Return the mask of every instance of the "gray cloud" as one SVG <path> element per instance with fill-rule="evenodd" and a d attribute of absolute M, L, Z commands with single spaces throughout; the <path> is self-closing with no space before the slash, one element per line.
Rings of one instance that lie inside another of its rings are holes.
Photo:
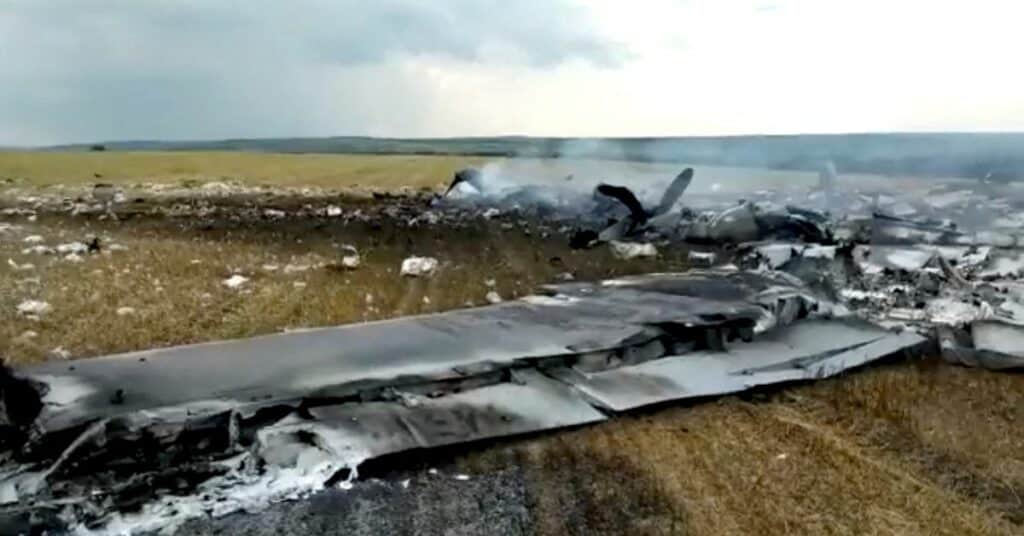
<path fill-rule="evenodd" d="M 306 2 L 169 0 L 46 1 L 10 0 L 0 5 L 0 143 L 49 143 L 75 140 L 382 133 L 420 133 L 432 130 L 430 114 L 414 104 L 427 91 L 399 65 L 402 59 L 439 56 L 466 62 L 513 62 L 529 69 L 546 69 L 577 58 L 602 67 L 615 67 L 628 57 L 628 50 L 603 38 L 588 22 L 585 11 L 569 1 L 419 0 L 310 0 Z"/>

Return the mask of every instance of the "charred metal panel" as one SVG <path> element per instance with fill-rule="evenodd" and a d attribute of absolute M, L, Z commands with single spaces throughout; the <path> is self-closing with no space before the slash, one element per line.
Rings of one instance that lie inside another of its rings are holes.
<path fill-rule="evenodd" d="M 894 334 L 863 322 L 847 321 L 808 320 L 769 333 L 750 343 L 738 342 L 726 352 L 697 352 L 655 360 L 629 367 L 590 373 L 568 368 L 555 370 L 556 377 L 573 385 L 601 406 L 617 412 L 662 402 L 738 392 L 756 386 L 789 381 L 824 378 L 880 358 L 924 343 L 926 339 L 913 333 Z"/>
<path fill-rule="evenodd" d="M 389 402 L 352 403 L 314 407 L 308 410 L 309 419 L 278 424 L 261 431 L 261 435 L 306 431 L 320 432 L 334 448 L 360 453 L 365 457 L 374 457 L 411 449 L 435 447 L 484 439 L 591 423 L 604 420 L 605 416 L 588 404 L 584 398 L 570 387 L 545 376 L 532 369 L 521 369 L 513 372 L 509 381 L 436 398 L 421 397 Z"/>

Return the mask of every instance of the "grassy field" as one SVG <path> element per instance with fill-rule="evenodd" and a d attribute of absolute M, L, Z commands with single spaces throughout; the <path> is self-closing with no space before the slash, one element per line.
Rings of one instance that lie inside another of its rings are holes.
<path fill-rule="evenodd" d="M 516 466 L 524 474 L 540 534 L 1021 534 L 1024 524 L 1024 375 L 970 370 L 932 362 L 884 364 L 837 379 L 758 395 L 652 410 L 592 427 L 508 442 L 461 456 L 457 463 L 469 474 Z M 121 219 L 43 213 L 0 217 L 0 329 L 0 355 L 17 364 L 69 355 L 77 357 L 434 311 L 482 303 L 492 288 L 505 298 L 517 297 L 567 271 L 583 279 L 685 267 L 685 251 L 665 247 L 657 260 L 616 261 L 607 250 L 569 251 L 562 236 L 497 220 L 467 227 L 378 225 L 220 215 L 208 223 L 158 216 Z M 467 160 L 446 158 L 198 154 L 7 154 L 0 155 L 0 176 L 38 185 L 90 184 L 95 173 L 120 182 L 178 181 L 197 177 L 290 185 L 337 185 L 337 181 L 388 187 L 434 185 Z M 54 246 L 99 235 L 105 250 L 78 261 L 23 250 L 34 245 Z M 397 274 L 401 260 L 408 255 L 431 255 L 442 261 L 439 273 L 431 279 L 404 279 Z M 17 313 L 16 306 L 27 298 L 47 301 L 52 308 L 36 320 Z M 357 246 L 363 265 L 352 271 L 339 267 L 342 244 Z M 250 279 L 236 290 L 223 285 L 235 273 Z"/>
<path fill-rule="evenodd" d="M 442 227 L 395 228 L 300 221 L 249 221 L 210 228 L 186 229 L 171 221 L 117 222 L 43 217 L 38 222 L 21 222 L 18 230 L 5 232 L 0 248 L 0 338 L 6 342 L 4 355 L 15 364 L 43 360 L 59 346 L 77 357 L 160 346 L 246 336 L 291 329 L 371 320 L 485 303 L 485 295 L 492 289 L 507 299 L 524 295 L 563 272 L 589 279 L 628 273 L 679 269 L 685 266 L 685 252 L 667 252 L 656 260 L 617 261 L 607 250 L 582 252 L 568 250 L 562 237 L 541 238 L 538 230 L 527 237 L 519 227 L 504 229 L 498 221 L 458 232 Z M 61 256 L 23 252 L 30 245 L 56 246 L 73 241 L 87 241 L 93 236 L 101 236 L 101 244 L 113 245 L 114 251 L 84 256 L 82 262 L 69 262 Z M 412 255 L 434 256 L 442 263 L 437 276 L 427 279 L 402 278 L 398 272 L 403 259 Z M 25 299 L 44 300 L 53 308 L 37 321 L 18 314 L 15 307 Z M 346 243 L 360 251 L 362 267 L 347 271 L 339 265 Z M 222 281 L 236 273 L 251 280 L 236 290 L 226 287 Z M 42 242 L 28 244 L 24 239 L 39 236 Z M 118 315 L 119 308 L 133 308 L 133 313 Z"/>
<path fill-rule="evenodd" d="M 423 156 L 328 155 L 324 154 L 308 155 L 230 152 L 0 152 L 0 178 L 36 185 L 74 185 L 100 182 L 119 183 L 173 183 L 187 181 L 238 181 L 250 184 L 271 184 L 277 186 L 299 186 L 340 187 L 371 186 L 379 188 L 415 187 L 433 187 L 450 182 L 454 170 L 481 163 L 483 159 L 475 157 Z"/>
<path fill-rule="evenodd" d="M 765 398 L 729 398 L 687 407 L 674 407 L 620 419 L 590 428 L 505 445 L 465 456 L 459 464 L 471 474 L 511 465 L 523 468 L 541 534 L 948 534 L 1021 534 L 1024 518 L 1024 440 L 1019 432 L 1024 404 L 1024 376 L 997 374 L 936 364 L 888 365 L 811 385 L 790 388 Z"/>

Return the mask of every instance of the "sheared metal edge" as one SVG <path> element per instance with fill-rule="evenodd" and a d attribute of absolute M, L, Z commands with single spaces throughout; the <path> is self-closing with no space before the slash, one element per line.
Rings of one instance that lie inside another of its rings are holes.
<path fill-rule="evenodd" d="M 753 387 L 782 382 L 825 378 L 881 358 L 922 345 L 928 340 L 912 332 L 890 333 L 865 322 L 832 320 L 808 320 L 778 330 L 752 343 L 738 343 L 726 352 L 700 352 L 668 357 L 618 369 L 588 373 L 565 367 L 551 372 L 554 376 L 574 386 L 599 406 L 618 412 L 663 402 L 739 392 Z"/>
<path fill-rule="evenodd" d="M 307 430 L 323 433 L 326 441 L 334 448 L 360 453 L 369 458 L 411 449 L 436 447 L 477 440 L 578 425 L 605 420 L 605 415 L 592 407 L 579 393 L 533 369 L 520 369 L 512 372 L 512 381 L 500 383 L 436 398 L 413 399 L 405 403 L 381 402 L 356 403 L 309 408 L 309 420 L 287 422 L 270 426 L 260 431 L 261 437 Z"/>

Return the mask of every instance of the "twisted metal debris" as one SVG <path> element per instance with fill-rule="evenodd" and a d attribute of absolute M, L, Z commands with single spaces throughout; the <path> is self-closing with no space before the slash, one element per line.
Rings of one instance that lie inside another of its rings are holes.
<path fill-rule="evenodd" d="M 763 385 L 824 378 L 891 355 L 936 351 L 952 362 L 1001 370 L 1024 367 L 1024 261 L 1015 217 L 1024 195 L 947 189 L 912 200 L 840 190 L 833 169 L 824 171 L 821 188 L 797 206 L 768 191 L 736 204 L 701 206 L 697 197 L 675 209 L 694 174 L 681 172 L 651 211 L 628 188 L 603 185 L 588 197 L 560 186 L 507 188 L 492 196 L 482 174 L 460 173 L 450 191 L 467 184 L 481 195 L 434 201 L 437 214 L 515 210 L 579 224 L 587 235 L 574 239 L 584 248 L 606 241 L 685 241 L 737 248 L 693 257 L 711 265 L 729 259 L 739 265 L 543 287 L 535 296 L 446 313 L 26 367 L 0 371 L 0 533 L 19 533 L 42 527 L 86 533 L 163 530 L 193 517 L 253 509 L 355 479 L 361 462 L 386 454 L 597 422 L 645 405 L 737 392 Z M 410 214 L 411 222 L 430 221 L 426 214 Z"/>

